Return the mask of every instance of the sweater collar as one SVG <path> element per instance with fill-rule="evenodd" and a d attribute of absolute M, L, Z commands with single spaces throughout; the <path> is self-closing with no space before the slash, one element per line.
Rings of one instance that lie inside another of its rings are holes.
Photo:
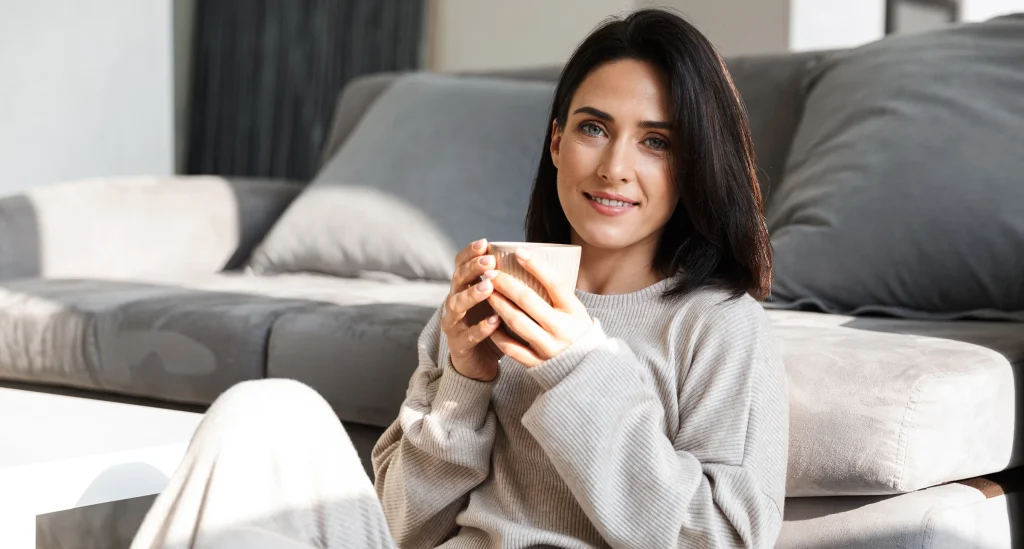
<path fill-rule="evenodd" d="M 626 307 L 649 301 L 659 296 L 670 287 L 675 278 L 670 277 L 635 292 L 623 294 L 595 294 L 576 289 L 575 294 L 588 309 L 612 309 Z"/>

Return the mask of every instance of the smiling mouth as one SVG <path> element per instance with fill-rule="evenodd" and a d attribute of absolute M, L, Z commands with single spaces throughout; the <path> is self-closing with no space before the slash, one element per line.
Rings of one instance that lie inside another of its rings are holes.
<path fill-rule="evenodd" d="M 595 197 L 585 192 L 583 193 L 587 198 L 587 199 L 609 207 L 626 207 L 637 206 L 640 204 L 638 203 L 629 202 L 617 200 L 612 200 L 603 198 Z"/>

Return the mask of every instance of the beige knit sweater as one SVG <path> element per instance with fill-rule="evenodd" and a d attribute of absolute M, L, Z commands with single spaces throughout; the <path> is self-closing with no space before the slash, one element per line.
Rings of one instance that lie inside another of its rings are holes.
<path fill-rule="evenodd" d="M 419 362 L 398 418 L 383 435 L 373 452 L 376 486 L 391 531 L 401 548 L 518 548 L 548 546 L 569 548 L 772 547 L 781 527 L 787 456 L 787 400 L 783 367 L 762 308 L 748 295 L 731 301 L 725 293 L 705 289 L 673 300 L 660 297 L 672 280 L 666 280 L 630 295 L 599 295 L 576 291 L 597 322 L 583 337 L 558 356 L 530 370 L 505 356 L 497 379 L 486 384 L 462 376 L 453 369 L 436 314 L 419 339 Z"/>

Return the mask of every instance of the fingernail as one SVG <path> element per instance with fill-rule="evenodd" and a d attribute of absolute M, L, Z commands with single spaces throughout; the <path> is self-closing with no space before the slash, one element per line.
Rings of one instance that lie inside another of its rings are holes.
<path fill-rule="evenodd" d="M 476 289 L 479 291 L 485 291 L 488 289 L 490 282 L 488 281 L 483 281 L 476 285 Z"/>
<path fill-rule="evenodd" d="M 478 250 L 482 249 L 484 247 L 486 240 L 482 239 L 477 241 L 473 243 L 473 249 Z"/>
<path fill-rule="evenodd" d="M 497 315 L 493 315 L 489 317 L 488 316 L 487 323 L 493 325 L 498 323 L 498 317 Z"/>
<path fill-rule="evenodd" d="M 492 258 L 490 257 L 492 256 L 482 256 L 477 262 L 481 265 L 486 265 L 490 263 Z"/>
<path fill-rule="evenodd" d="M 483 277 L 489 280 L 496 278 L 498 274 L 498 271 L 491 269 L 492 270 L 488 270 L 483 273 Z"/>
<path fill-rule="evenodd" d="M 517 257 L 522 260 L 528 260 L 532 257 L 531 256 L 530 252 L 529 252 L 524 249 L 517 249 L 516 252 Z"/>

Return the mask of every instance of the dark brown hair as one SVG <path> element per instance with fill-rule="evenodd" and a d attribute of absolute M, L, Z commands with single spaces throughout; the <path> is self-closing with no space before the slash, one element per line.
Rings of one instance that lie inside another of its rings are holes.
<path fill-rule="evenodd" d="M 548 121 L 555 120 L 560 130 L 565 128 L 571 101 L 582 81 L 598 67 L 617 60 L 632 59 L 649 63 L 662 73 L 669 101 L 673 136 L 670 166 L 680 199 L 677 209 L 664 228 L 653 263 L 656 270 L 679 280 L 665 294 L 680 295 L 698 288 L 710 286 L 722 288 L 737 296 L 748 293 L 761 300 L 769 293 L 771 284 L 771 244 L 765 224 L 752 143 L 743 105 L 722 59 L 705 36 L 679 16 L 663 10 L 647 9 L 604 23 L 578 46 L 561 73 Z M 551 135 L 549 126 L 526 217 L 526 239 L 535 242 L 570 243 L 570 226 L 558 199 L 555 167 L 550 155 Z"/>

